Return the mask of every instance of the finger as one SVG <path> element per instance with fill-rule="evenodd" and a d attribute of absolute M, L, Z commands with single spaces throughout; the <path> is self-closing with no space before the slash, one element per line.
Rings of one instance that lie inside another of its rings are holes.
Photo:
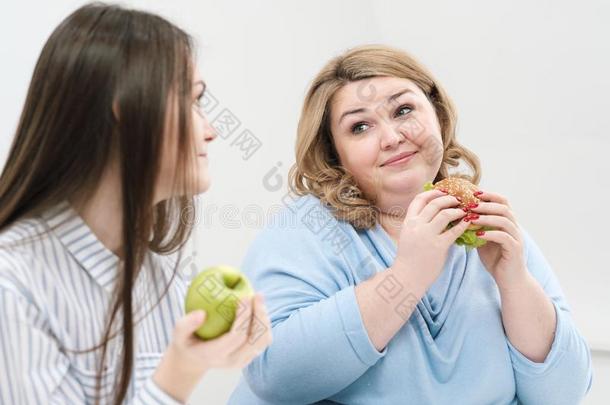
<path fill-rule="evenodd" d="M 235 351 L 246 342 L 248 337 L 249 321 L 252 312 L 252 308 L 249 297 L 241 300 L 237 311 L 236 317 L 229 331 L 214 339 L 206 342 L 208 347 L 204 350 L 209 350 L 227 355 Z"/>
<path fill-rule="evenodd" d="M 231 339 L 230 344 L 231 348 L 229 352 L 233 352 L 247 341 L 250 328 L 252 313 L 253 309 L 252 298 L 249 297 L 242 300 L 235 319 L 230 330 L 227 334 L 229 339 Z"/>
<path fill-rule="evenodd" d="M 253 345 L 259 350 L 261 350 L 265 347 L 271 344 L 272 340 L 271 327 L 270 319 L 269 319 L 262 295 L 258 294 L 255 301 L 252 324 L 248 340 L 249 343 Z"/>
<path fill-rule="evenodd" d="M 248 332 L 251 318 L 253 310 L 253 297 L 248 297 L 240 300 L 240 305 L 237 310 L 235 319 L 231 327 L 230 333 L 245 333 L 246 337 Z"/>
<path fill-rule="evenodd" d="M 499 194 L 490 192 L 479 191 L 480 194 L 476 197 L 483 201 L 499 203 L 510 207 L 509 203 L 507 198 Z"/>
<path fill-rule="evenodd" d="M 260 355 L 260 351 L 258 351 L 252 346 L 248 344 L 244 344 L 231 354 L 227 357 L 228 361 L 233 367 L 242 368 L 246 367 L 253 359 Z"/>
<path fill-rule="evenodd" d="M 446 195 L 434 199 L 428 203 L 420 213 L 419 217 L 423 222 L 427 223 L 431 221 L 440 211 L 444 209 L 458 206 L 460 203 L 456 197 L 450 195 Z M 463 214 L 464 211 L 460 209 Z"/>
<path fill-rule="evenodd" d="M 472 222 L 467 222 L 462 219 L 459 222 L 449 229 L 445 231 L 441 234 L 441 237 L 444 238 L 447 244 L 453 244 L 457 239 L 460 236 L 465 232 L 471 223 Z"/>
<path fill-rule="evenodd" d="M 253 309 L 251 326 L 248 340 L 239 348 L 235 352 L 231 354 L 231 361 L 239 367 L 244 367 L 256 357 L 262 353 L 267 346 L 272 343 L 271 326 L 264 303 L 263 298 L 261 294 L 256 294 L 253 300 Z"/>
<path fill-rule="evenodd" d="M 503 216 L 507 218 L 511 221 L 516 224 L 517 222 L 513 212 L 507 205 L 491 202 L 480 202 L 476 208 L 472 208 L 471 211 L 479 214 L 490 215 L 496 215 Z"/>
<path fill-rule="evenodd" d="M 242 343 L 240 347 L 235 347 L 231 354 L 232 355 L 238 352 L 244 352 L 244 347 L 249 347 L 253 352 L 260 353 L 272 342 L 271 333 L 271 328 L 269 320 L 265 313 L 262 303 L 262 298 L 258 293 L 254 302 L 255 310 L 253 311 L 248 338 Z"/>
<path fill-rule="evenodd" d="M 460 208 L 447 208 L 439 211 L 437 215 L 434 217 L 430 223 L 434 230 L 437 235 L 441 234 L 447 227 L 451 223 L 454 221 L 459 220 L 467 216 L 469 214 Z"/>
<path fill-rule="evenodd" d="M 264 335 L 269 326 L 265 324 L 265 314 L 262 310 L 262 297 L 258 293 L 253 299 L 253 309 L 251 318 L 249 320 L 249 324 L 248 329 L 244 328 L 244 332 L 248 336 L 243 340 L 242 345 L 248 345 L 254 347 L 258 344 L 260 345 L 259 339 Z"/>
<path fill-rule="evenodd" d="M 507 218 L 502 216 L 492 215 L 481 215 L 478 219 L 469 221 L 474 225 L 478 225 L 489 226 L 505 231 L 507 233 L 516 241 L 520 240 L 519 231 L 516 224 Z"/>
<path fill-rule="evenodd" d="M 434 189 L 417 194 L 410 204 L 407 211 L 406 215 L 406 219 L 410 219 L 418 216 L 423 209 L 430 201 L 434 199 L 442 196 L 446 196 L 447 194 L 439 190 Z"/>
<path fill-rule="evenodd" d="M 204 323 L 207 316 L 206 312 L 203 310 L 193 310 L 188 313 L 177 321 L 174 327 L 174 339 L 184 342 L 190 338 L 194 338 L 193 333 Z"/>
<path fill-rule="evenodd" d="M 477 237 L 485 240 L 497 243 L 501 245 L 509 248 L 513 246 L 517 246 L 517 242 L 512 236 L 507 233 L 503 231 L 499 231 L 486 231 L 481 235 L 477 235 Z"/>

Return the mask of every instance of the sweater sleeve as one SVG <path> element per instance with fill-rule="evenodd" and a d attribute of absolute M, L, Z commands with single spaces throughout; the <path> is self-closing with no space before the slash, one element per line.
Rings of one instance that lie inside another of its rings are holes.
<path fill-rule="evenodd" d="M 541 285 L 547 295 L 551 299 L 555 309 L 557 322 L 552 347 L 546 358 L 541 364 L 530 360 L 521 353 L 506 338 L 515 374 L 517 395 L 521 403 L 526 404 L 550 403 L 559 405 L 564 404 L 578 404 L 590 389 L 592 382 L 592 364 L 590 350 L 587 343 L 578 330 L 572 318 L 571 311 L 557 279 L 549 264 L 532 238 L 525 230 L 521 228 L 525 243 L 526 262 L 528 269 Z"/>
<path fill-rule="evenodd" d="M 386 354 L 386 349 L 380 353 L 371 342 L 362 320 L 353 285 L 341 254 L 333 253 L 332 244 L 325 240 L 324 231 L 316 232 L 306 226 L 299 220 L 297 224 L 292 224 L 281 229 L 267 229 L 254 242 L 245 258 L 242 268 L 248 274 L 256 289 L 264 294 L 271 320 L 274 342 L 244 370 L 244 377 L 253 392 L 262 399 L 276 403 L 311 403 L 327 398 L 347 387 Z"/>

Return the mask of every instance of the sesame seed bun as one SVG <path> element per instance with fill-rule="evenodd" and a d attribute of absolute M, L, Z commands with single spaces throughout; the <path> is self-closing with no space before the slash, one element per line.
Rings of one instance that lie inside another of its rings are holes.
<path fill-rule="evenodd" d="M 474 203 L 478 204 L 481 200 L 473 195 L 479 189 L 473 184 L 466 179 L 455 177 L 449 177 L 434 184 L 435 189 L 446 191 L 449 195 L 460 198 L 460 208 L 469 208 L 469 205 Z M 476 225 L 471 225 L 466 229 L 471 230 L 478 230 L 483 227 Z"/>
<path fill-rule="evenodd" d="M 459 208 L 470 210 L 470 204 L 478 204 L 481 200 L 473 194 L 478 191 L 478 187 L 473 184 L 469 181 L 463 178 L 457 177 L 449 177 L 433 184 L 429 182 L 424 185 L 424 191 L 435 189 L 442 190 L 453 196 L 457 197 L 460 201 Z M 486 244 L 487 241 L 476 236 L 476 231 L 481 230 L 485 231 L 494 229 L 493 227 L 483 226 L 470 224 L 468 228 L 456 239 L 455 243 L 460 246 L 465 246 L 467 250 L 480 247 Z M 447 229 L 451 228 L 460 222 L 463 219 L 459 219 L 448 224 Z"/>

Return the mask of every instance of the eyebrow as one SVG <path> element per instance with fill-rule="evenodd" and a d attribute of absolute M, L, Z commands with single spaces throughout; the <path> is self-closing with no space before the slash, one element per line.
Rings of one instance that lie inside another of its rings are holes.
<path fill-rule="evenodd" d="M 404 89 L 390 96 L 386 99 L 386 103 L 390 103 L 394 101 L 402 95 L 406 93 L 413 93 L 413 91 L 409 89 Z M 359 108 L 355 109 L 346 111 L 342 114 L 340 118 L 339 123 L 348 115 L 353 114 L 364 112 L 368 110 L 367 108 Z"/>

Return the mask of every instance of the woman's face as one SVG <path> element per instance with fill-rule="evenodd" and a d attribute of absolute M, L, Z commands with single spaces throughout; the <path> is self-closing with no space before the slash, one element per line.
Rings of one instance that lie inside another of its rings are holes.
<path fill-rule="evenodd" d="M 208 167 L 208 149 L 209 143 L 215 139 L 217 135 L 209 122 L 201 104 L 201 100 L 206 90 L 206 86 L 199 72 L 196 68 L 195 70 L 192 93 L 193 99 L 192 109 L 194 110 L 192 115 L 193 119 L 193 131 L 197 155 L 196 166 L 193 170 L 198 177 L 197 189 L 194 193 L 199 194 L 204 192 L 209 188 L 210 182 Z"/>
<path fill-rule="evenodd" d="M 194 157 L 194 165 L 188 169 L 192 179 L 196 179 L 195 190 L 188 190 L 188 195 L 201 194 L 209 188 L 210 180 L 208 165 L 208 144 L 215 139 L 217 135 L 208 120 L 200 103 L 204 93 L 206 85 L 202 79 L 199 71 L 195 67 L 194 71 L 191 94 L 192 124 L 193 142 L 195 146 Z M 160 183 L 156 200 L 160 201 L 172 197 L 172 189 L 173 179 L 177 165 L 176 159 L 177 147 L 177 120 L 178 104 L 175 99 L 168 104 L 174 107 L 168 110 L 168 115 L 166 121 L 165 139 L 169 141 L 168 146 L 163 148 L 160 178 Z"/>
<path fill-rule="evenodd" d="M 376 205 L 383 211 L 400 207 L 406 209 L 415 195 L 423 191 L 423 183 L 434 180 L 442 161 L 443 149 L 440 127 L 434 108 L 422 90 L 413 82 L 407 79 L 392 77 L 375 77 L 370 79 L 348 83 L 336 92 L 331 101 L 330 125 L 333 139 L 341 163 L 346 170 L 353 175 L 359 186 L 368 197 L 376 197 Z M 392 160 L 414 152 L 412 156 L 392 162 Z"/>

